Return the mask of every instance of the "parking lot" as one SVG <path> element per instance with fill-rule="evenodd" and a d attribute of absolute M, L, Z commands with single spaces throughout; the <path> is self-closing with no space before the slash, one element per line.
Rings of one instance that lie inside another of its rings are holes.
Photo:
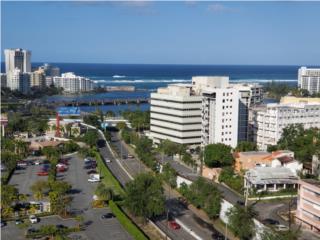
<path fill-rule="evenodd" d="M 42 165 L 28 165 L 15 170 L 9 182 L 10 185 L 14 185 L 19 191 L 20 194 L 25 194 L 28 196 L 28 200 L 34 200 L 33 195 L 32 197 L 32 192 L 30 188 L 35 182 L 41 179 L 46 181 L 48 177 L 46 176 L 39 176 L 38 177 L 37 172 L 41 171 L 42 167 Z"/>
<path fill-rule="evenodd" d="M 69 182 L 72 186 L 71 196 L 73 197 L 71 205 L 69 210 L 74 214 L 84 216 L 85 231 L 71 234 L 76 239 L 110 239 L 119 240 L 132 238 L 121 225 L 116 218 L 106 219 L 101 219 L 101 216 L 111 211 L 107 208 L 99 209 L 92 209 L 91 204 L 97 184 L 88 182 L 88 178 L 87 169 L 84 169 L 84 160 L 75 154 L 70 156 L 69 157 L 69 164 L 67 172 L 57 173 L 57 180 L 61 180 Z M 37 176 L 37 172 L 41 170 L 41 165 L 30 165 L 21 170 L 16 170 L 11 179 L 10 184 L 14 185 L 18 188 L 20 193 L 29 194 L 32 200 L 32 193 L 30 190 L 30 186 L 36 181 L 40 179 L 46 180 L 47 176 Z M 16 226 L 14 222 L 8 222 L 6 226 L 2 228 L 2 239 L 25 239 L 25 233 L 27 229 L 22 229 Z M 58 216 L 51 216 L 49 217 L 42 217 L 39 223 L 29 226 L 37 229 L 42 225 L 52 224 L 53 225 L 62 224 L 66 226 L 74 226 L 79 223 L 73 219 L 63 219 Z"/>

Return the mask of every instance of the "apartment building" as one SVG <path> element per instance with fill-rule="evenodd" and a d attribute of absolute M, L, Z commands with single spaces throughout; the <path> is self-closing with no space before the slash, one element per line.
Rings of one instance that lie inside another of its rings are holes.
<path fill-rule="evenodd" d="M 225 88 L 207 88 L 203 91 L 202 96 L 202 144 L 204 145 L 216 143 L 222 143 L 228 145 L 232 147 L 236 147 L 238 142 L 238 131 L 239 109 L 239 90 L 229 87 Z"/>
<path fill-rule="evenodd" d="M 93 81 L 89 79 L 84 77 L 78 76 L 71 72 L 67 73 L 63 73 L 60 78 L 59 76 L 53 77 L 53 82 L 52 82 L 54 86 L 63 88 L 65 92 L 70 93 L 75 93 L 92 91 L 94 88 L 94 83 Z M 46 85 L 50 84 L 50 83 L 47 78 L 46 81 Z"/>
<path fill-rule="evenodd" d="M 11 71 L 8 72 L 7 77 L 8 81 L 7 82 L 7 87 L 11 89 L 12 90 L 16 90 L 21 92 L 25 94 L 29 93 L 30 89 L 30 74 L 28 73 L 22 72 L 20 69 L 16 68 L 15 70 Z"/>
<path fill-rule="evenodd" d="M 5 65 L 6 73 L 8 73 L 11 71 L 15 71 L 16 68 L 20 70 L 22 72 L 20 73 L 31 72 L 31 60 L 30 62 L 31 56 L 31 51 L 30 51 L 23 49 L 6 49 L 4 50 L 5 60 Z"/>
<path fill-rule="evenodd" d="M 304 102 L 294 103 L 288 103 L 284 102 L 280 103 L 275 103 L 258 106 L 251 109 L 251 116 L 252 116 L 250 124 L 253 130 L 253 137 L 257 145 L 260 150 L 267 150 L 268 145 L 276 145 L 278 141 L 281 137 L 283 129 L 288 126 L 292 124 L 302 124 L 306 130 L 307 129 L 313 127 L 320 128 L 320 102 L 313 102 L 309 99 Z"/>
<path fill-rule="evenodd" d="M 39 89 L 45 88 L 46 84 L 46 76 L 44 71 L 42 70 L 38 70 L 31 73 L 30 74 L 30 87 L 34 87 L 41 88 Z"/>
<path fill-rule="evenodd" d="M 312 179 L 304 179 L 299 181 L 298 196 L 297 202 L 296 221 L 297 223 L 301 223 L 304 226 L 320 234 L 320 181 Z"/>
<path fill-rule="evenodd" d="M 298 87 L 304 89 L 308 90 L 310 94 L 312 94 L 320 92 L 320 68 L 313 68 L 301 67 L 298 71 Z"/>

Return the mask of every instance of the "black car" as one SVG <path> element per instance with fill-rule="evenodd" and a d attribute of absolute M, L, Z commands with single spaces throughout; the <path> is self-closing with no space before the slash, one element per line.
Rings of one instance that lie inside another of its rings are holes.
<path fill-rule="evenodd" d="M 268 218 L 266 220 L 265 218 L 262 222 L 265 224 L 270 225 L 279 225 L 280 224 L 279 221 L 272 219 Z"/>
<path fill-rule="evenodd" d="M 67 226 L 60 224 L 56 225 L 56 228 L 59 229 L 64 229 L 69 228 Z"/>
<path fill-rule="evenodd" d="M 243 201 L 239 200 L 237 202 L 238 205 L 242 206 L 246 205 L 245 204 Z"/>
<path fill-rule="evenodd" d="M 115 217 L 113 213 L 108 213 L 103 215 L 102 214 L 101 219 L 110 219 Z"/>
<path fill-rule="evenodd" d="M 97 142 L 97 146 L 98 148 L 102 148 L 106 146 L 106 144 L 105 140 L 101 139 L 100 138 Z"/>

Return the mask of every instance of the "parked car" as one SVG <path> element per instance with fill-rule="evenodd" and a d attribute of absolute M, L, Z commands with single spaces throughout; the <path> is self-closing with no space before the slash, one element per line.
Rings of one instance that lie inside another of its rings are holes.
<path fill-rule="evenodd" d="M 287 226 L 279 224 L 275 225 L 275 229 L 274 227 L 275 231 L 288 231 L 289 229 Z"/>
<path fill-rule="evenodd" d="M 37 160 L 35 161 L 34 162 L 35 165 L 40 165 L 41 163 L 41 161 L 39 160 Z"/>
<path fill-rule="evenodd" d="M 173 221 L 169 221 L 169 224 L 170 228 L 175 230 L 180 229 L 180 226 L 176 221 L 172 220 Z"/>
<path fill-rule="evenodd" d="M 67 169 L 68 167 L 68 166 L 62 163 L 59 163 L 55 166 L 58 168 L 63 168 Z"/>
<path fill-rule="evenodd" d="M 38 218 L 34 215 L 30 215 L 29 218 L 30 222 L 33 224 L 38 222 Z"/>
<path fill-rule="evenodd" d="M 246 204 L 242 201 L 240 200 L 237 200 L 237 204 L 241 206 L 244 206 Z"/>
<path fill-rule="evenodd" d="M 89 177 L 88 182 L 100 182 L 100 174 L 91 174 Z"/>
<path fill-rule="evenodd" d="M 30 228 L 27 230 L 27 234 L 31 234 L 36 232 L 38 231 L 34 228 Z"/>
<path fill-rule="evenodd" d="M 57 171 L 59 172 L 63 172 L 67 171 L 67 168 L 63 167 L 57 167 Z"/>
<path fill-rule="evenodd" d="M 28 165 L 27 162 L 23 161 L 19 161 L 17 164 L 17 166 L 22 167 L 26 167 Z"/>
<path fill-rule="evenodd" d="M 90 170 L 86 173 L 89 174 L 96 174 L 98 172 L 95 170 Z"/>
<path fill-rule="evenodd" d="M 272 219 L 268 218 L 266 219 L 265 219 L 261 222 L 268 225 L 279 225 L 280 224 L 279 221 Z"/>
<path fill-rule="evenodd" d="M 113 213 L 108 213 L 103 215 L 102 214 L 101 219 L 107 219 L 114 218 L 115 217 Z"/>
<path fill-rule="evenodd" d="M 20 219 L 16 219 L 15 222 L 16 225 L 18 225 L 24 222 Z"/>
<path fill-rule="evenodd" d="M 48 176 L 48 172 L 46 171 L 41 171 L 36 173 L 38 174 L 36 175 L 41 176 Z"/>

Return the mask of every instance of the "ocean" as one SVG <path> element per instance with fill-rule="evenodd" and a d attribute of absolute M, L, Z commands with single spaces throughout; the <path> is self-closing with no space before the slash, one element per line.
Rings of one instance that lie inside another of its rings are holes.
<path fill-rule="evenodd" d="M 136 92 L 114 92 L 95 94 L 88 94 L 73 96 L 53 96 L 44 98 L 43 101 L 57 101 L 62 100 L 66 101 L 87 98 L 93 99 L 112 98 L 126 98 L 149 97 L 151 92 L 155 91 L 159 87 L 163 87 L 173 83 L 191 83 L 192 76 L 207 75 L 221 75 L 230 77 L 230 82 L 255 82 L 263 84 L 270 82 L 282 82 L 291 85 L 296 85 L 299 66 L 285 66 L 231 65 L 186 65 L 144 64 L 95 64 L 73 63 L 52 63 L 52 65 L 60 67 L 61 72 L 73 72 L 77 75 L 85 76 L 95 81 L 96 84 L 102 86 L 135 86 Z M 137 109 L 146 110 L 149 108 L 148 104 L 140 104 L 142 105 L 124 106 L 120 107 L 123 111 L 128 107 L 131 109 Z M 104 106 L 100 107 L 103 111 L 114 110 L 118 110 L 120 106 Z M 97 107 L 84 107 L 80 109 L 86 111 L 91 111 Z M 31 68 L 36 68 L 44 63 L 33 63 Z M 2 62 L 2 70 L 5 68 Z"/>

